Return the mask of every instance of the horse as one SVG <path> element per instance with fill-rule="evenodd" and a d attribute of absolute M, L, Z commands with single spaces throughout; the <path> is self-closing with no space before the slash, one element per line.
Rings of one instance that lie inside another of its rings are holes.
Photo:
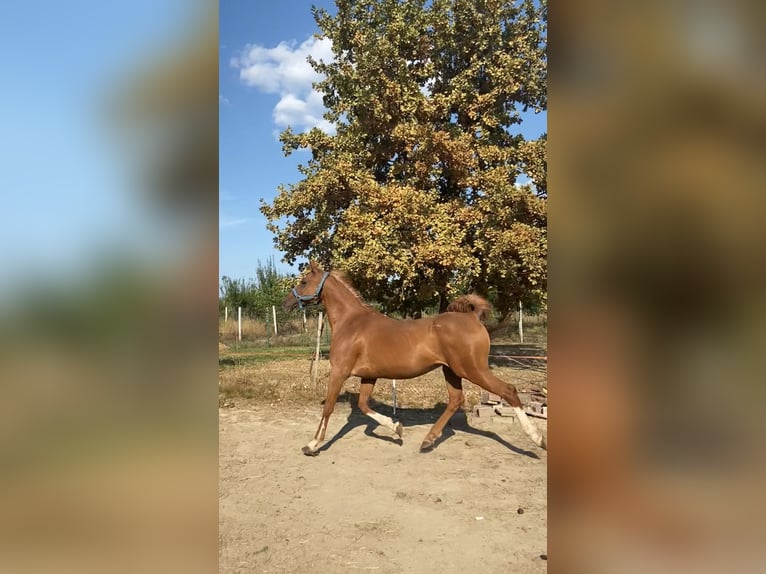
<path fill-rule="evenodd" d="M 383 315 L 367 304 L 342 272 L 324 270 L 311 260 L 308 269 L 284 300 L 283 309 L 288 312 L 297 307 L 323 303 L 332 331 L 330 354 L 331 371 L 321 418 L 315 436 L 301 451 L 307 456 L 319 455 L 319 446 L 324 440 L 328 422 L 344 382 L 351 376 L 361 377 L 361 384 L 358 405 L 361 412 L 402 438 L 402 424 L 370 408 L 368 402 L 377 379 L 412 379 L 441 366 L 447 385 L 449 401 L 443 413 L 426 435 L 420 447 L 421 453 L 433 449 L 447 422 L 464 404 L 462 378 L 467 380 L 501 397 L 513 408 L 523 429 L 533 442 L 543 449 L 547 449 L 545 439 L 523 410 L 515 387 L 495 376 L 488 367 L 490 338 L 480 319 L 492 307 L 486 300 L 475 294 L 463 296 L 452 302 L 444 313 L 420 319 L 399 320 Z"/>

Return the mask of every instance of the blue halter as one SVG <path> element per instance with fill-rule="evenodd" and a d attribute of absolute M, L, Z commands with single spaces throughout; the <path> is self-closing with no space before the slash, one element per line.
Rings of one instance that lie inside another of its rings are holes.
<path fill-rule="evenodd" d="M 298 307 L 302 310 L 305 305 L 313 303 L 318 305 L 319 301 L 319 298 L 325 282 L 330 273 L 325 271 L 315 292 L 311 295 L 301 295 L 297 292 L 297 288 L 293 288 L 291 292 L 296 298 L 298 302 Z"/>

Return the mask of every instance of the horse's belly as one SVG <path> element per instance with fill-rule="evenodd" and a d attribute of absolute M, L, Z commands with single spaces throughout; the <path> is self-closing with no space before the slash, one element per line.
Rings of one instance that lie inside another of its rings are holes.
<path fill-rule="evenodd" d="M 357 362 L 357 366 L 352 370 L 352 376 L 357 376 L 364 378 L 409 379 L 414 378 L 426 373 L 443 364 L 442 362 L 434 359 L 423 361 L 405 361 L 392 359 L 381 363 L 374 363 L 363 360 Z"/>

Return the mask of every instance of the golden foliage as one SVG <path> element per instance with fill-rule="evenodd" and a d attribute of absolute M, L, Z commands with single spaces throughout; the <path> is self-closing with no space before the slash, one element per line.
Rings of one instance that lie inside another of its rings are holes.
<path fill-rule="evenodd" d="M 442 310 L 455 293 L 475 289 L 489 295 L 502 313 L 513 307 L 519 299 L 537 303 L 545 300 L 546 217 L 545 140 L 527 141 L 516 133 L 520 109 L 545 109 L 547 104 L 545 51 L 547 8 L 528 1 L 519 5 L 493 0 L 477 3 L 438 0 L 401 3 L 389 0 L 338 0 L 336 16 L 317 8 L 314 15 L 323 35 L 333 41 L 333 62 L 311 62 L 326 77 L 315 86 L 323 93 L 328 112 L 324 118 L 335 123 L 337 132 L 332 136 L 315 129 L 299 135 L 287 129 L 281 137 L 286 155 L 301 148 L 311 150 L 311 159 L 299 168 L 304 177 L 298 184 L 281 187 L 273 203 L 261 205 L 277 244 L 289 262 L 306 255 L 348 270 L 361 291 L 387 309 L 415 315 L 428 306 L 438 304 Z M 517 186 L 516 179 L 524 172 L 535 185 Z"/>

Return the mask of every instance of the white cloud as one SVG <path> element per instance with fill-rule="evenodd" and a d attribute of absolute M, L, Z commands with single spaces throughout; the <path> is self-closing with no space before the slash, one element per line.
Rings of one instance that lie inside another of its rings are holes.
<path fill-rule="evenodd" d="M 318 127 L 328 133 L 334 133 L 334 126 L 322 117 L 325 111 L 322 101 L 322 96 L 312 88 L 312 83 L 321 80 L 321 75 L 316 72 L 306 60 L 309 55 L 318 61 L 330 62 L 333 58 L 331 41 L 325 38 L 321 39 L 310 37 L 301 44 L 282 42 L 272 49 L 257 45 L 247 45 L 239 56 L 231 59 L 231 66 L 239 69 L 240 81 L 265 93 L 281 95 L 273 110 L 274 123 L 280 128 L 292 127 L 296 132 Z"/>
<path fill-rule="evenodd" d="M 219 218 L 219 229 L 231 227 L 239 225 L 245 223 L 250 220 L 247 218 L 233 218 L 220 215 Z"/>

